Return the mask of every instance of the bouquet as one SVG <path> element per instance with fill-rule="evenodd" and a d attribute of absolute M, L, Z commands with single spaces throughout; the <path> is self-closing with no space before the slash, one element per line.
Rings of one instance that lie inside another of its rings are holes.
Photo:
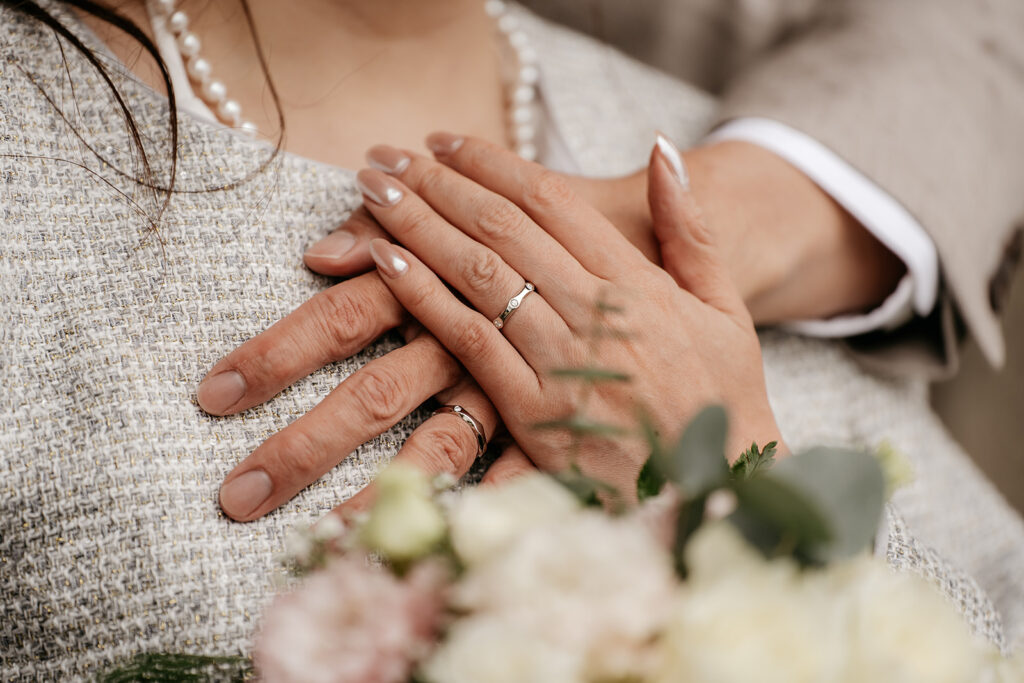
<path fill-rule="evenodd" d="M 559 475 L 534 474 L 502 486 L 450 492 L 451 481 L 430 481 L 418 471 L 394 463 L 379 476 L 375 503 L 365 516 L 343 523 L 333 516 L 290 538 L 286 564 L 304 579 L 298 588 L 278 597 L 264 616 L 254 655 L 257 672 L 266 681 L 472 683 L 670 682 L 1024 681 L 1022 657 L 1007 658 L 971 632 L 952 604 L 922 577 L 896 573 L 869 552 L 887 494 L 906 474 L 896 455 L 820 448 L 774 463 L 773 446 L 751 447 L 730 469 L 723 452 L 727 428 L 724 410 L 710 407 L 694 420 L 677 443 L 662 448 L 652 438 L 652 453 L 637 482 L 636 502 L 575 470 Z"/>

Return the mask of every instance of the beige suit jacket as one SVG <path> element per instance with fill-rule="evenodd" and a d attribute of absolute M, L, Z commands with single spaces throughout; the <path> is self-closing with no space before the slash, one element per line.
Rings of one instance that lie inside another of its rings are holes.
<path fill-rule="evenodd" d="M 750 115 L 778 120 L 819 140 L 903 204 L 925 228 L 936 245 L 941 261 L 943 295 L 932 316 L 889 334 L 874 334 L 849 341 L 872 364 L 913 366 L 941 374 L 955 369 L 957 341 L 965 328 L 973 334 L 991 364 L 1001 366 L 1006 352 L 998 315 L 1021 251 L 1024 204 L 1024 2 L 1017 0 L 656 0 L 572 2 L 567 0 L 531 0 L 527 5 L 628 48 L 657 65 L 678 65 L 675 73 L 721 96 L 718 122 Z"/>

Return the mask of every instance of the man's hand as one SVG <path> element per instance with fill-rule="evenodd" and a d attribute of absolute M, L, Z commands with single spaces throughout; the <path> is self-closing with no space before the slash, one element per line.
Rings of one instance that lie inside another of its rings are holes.
<path fill-rule="evenodd" d="M 732 279 L 757 323 L 836 315 L 878 304 L 894 287 L 903 271 L 902 263 L 803 174 L 772 153 L 746 143 L 721 143 L 685 153 L 693 194 L 719 244 Z M 432 336 L 410 327 L 407 346 L 374 361 L 352 375 L 310 412 L 264 443 L 229 474 L 221 491 L 221 503 L 228 515 L 239 520 L 255 519 L 281 505 L 347 456 L 357 446 L 391 427 L 433 394 L 446 403 L 459 403 L 484 424 L 489 437 L 499 427 L 498 417 L 487 398 Z M 365 209 L 359 209 L 335 232 L 313 246 L 304 257 L 309 268 L 326 275 L 354 277 L 317 295 L 283 320 L 229 354 L 212 369 L 198 391 L 199 405 L 214 415 L 235 414 L 267 400 L 298 379 L 327 364 L 355 354 L 383 332 L 406 324 L 406 315 L 376 273 L 359 274 L 373 268 L 368 246 L 373 238 L 389 238 Z M 676 231 L 654 229 L 648 201 L 647 169 L 619 179 L 567 178 L 573 190 L 596 207 L 652 261 L 663 264 L 679 283 L 685 283 L 685 251 L 678 248 Z M 409 438 L 399 455 L 432 472 L 462 475 L 472 463 L 477 449 L 474 435 L 459 418 L 444 414 L 429 419 Z M 508 452 L 493 469 L 495 476 L 510 477 L 532 466 L 520 451 Z M 372 164 L 384 169 L 395 159 L 372 157 Z M 347 505 L 359 507 L 369 494 L 360 494 Z"/>
<path fill-rule="evenodd" d="M 756 145 L 740 142 L 725 142 L 689 150 L 683 154 L 689 172 L 692 192 L 711 231 L 715 234 L 732 277 L 757 325 L 811 318 L 824 318 L 866 310 L 881 303 L 895 288 L 905 270 L 904 264 L 808 177 L 780 157 Z M 595 206 L 651 260 L 662 265 L 680 282 L 680 261 L 686 254 L 673 254 L 675 233 L 659 231 L 652 223 L 647 198 L 647 169 L 617 180 L 569 178 L 573 189 Z"/>

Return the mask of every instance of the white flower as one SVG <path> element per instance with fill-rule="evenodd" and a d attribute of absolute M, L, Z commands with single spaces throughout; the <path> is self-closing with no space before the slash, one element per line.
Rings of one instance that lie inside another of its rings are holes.
<path fill-rule="evenodd" d="M 724 683 L 755 681 L 762 683 L 855 683 L 882 680 L 893 683 L 919 681 L 939 683 L 972 680 L 993 661 L 991 648 L 973 638 L 953 606 L 927 582 L 917 576 L 893 572 L 884 562 L 866 555 L 819 570 L 801 570 L 789 559 L 766 560 L 750 546 L 726 522 L 705 527 L 692 540 L 686 553 L 690 574 L 682 590 L 663 643 L 663 661 L 656 681 L 709 680 Z"/>
<path fill-rule="evenodd" d="M 396 562 L 406 562 L 422 557 L 438 545 L 444 537 L 446 530 L 446 523 L 437 504 L 432 497 L 433 492 L 429 480 L 419 469 L 404 464 L 392 464 L 381 473 L 376 481 L 377 497 L 366 520 L 361 528 L 361 538 L 367 547 Z"/>
<path fill-rule="evenodd" d="M 521 477 L 501 487 L 480 487 L 465 491 L 454 500 L 449 517 L 451 526 L 451 538 L 454 549 L 464 563 L 470 566 L 480 563 L 498 553 L 516 538 L 537 525 L 569 517 L 579 508 L 579 503 L 565 488 L 546 475 L 538 474 Z"/>
<path fill-rule="evenodd" d="M 477 616 L 459 620 L 450 630 L 444 642 L 428 661 L 422 672 L 424 679 L 433 683 L 569 683 L 578 679 L 582 666 L 579 655 L 545 639 L 541 635 L 508 620 L 491 616 Z"/>
<path fill-rule="evenodd" d="M 495 554 L 490 561 L 473 567 L 453 589 L 453 604 L 471 613 L 470 622 L 487 624 L 490 632 L 496 631 L 495 620 L 522 643 L 527 636 L 562 655 L 556 658 L 546 650 L 537 650 L 536 658 L 560 668 L 537 680 L 557 681 L 615 680 L 642 675 L 650 665 L 650 646 L 668 617 L 676 581 L 670 557 L 638 519 L 614 518 L 595 510 L 586 510 L 533 528 L 518 538 L 512 538 L 505 552 Z M 450 662 L 458 652 L 473 659 L 469 646 L 458 642 L 446 656 Z M 484 637 L 472 631 L 461 637 L 478 641 Z M 506 680 L 498 676 L 478 678 L 480 682 Z M 564 667 L 573 666 L 571 676 Z"/>

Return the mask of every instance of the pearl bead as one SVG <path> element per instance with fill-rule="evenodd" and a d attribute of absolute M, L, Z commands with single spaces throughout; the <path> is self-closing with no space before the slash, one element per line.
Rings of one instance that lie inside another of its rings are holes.
<path fill-rule="evenodd" d="M 517 146 L 517 152 L 520 157 L 528 161 L 535 161 L 537 157 L 537 149 L 533 144 L 528 143 Z"/>
<path fill-rule="evenodd" d="M 242 121 L 239 127 L 242 131 L 251 136 L 256 136 L 258 133 L 258 128 L 253 122 L 246 120 L 247 121 Z"/>
<path fill-rule="evenodd" d="M 212 68 L 209 62 L 204 58 L 199 57 L 188 60 L 187 70 L 190 77 L 197 82 L 201 84 L 206 82 L 210 77 L 212 72 Z"/>
<path fill-rule="evenodd" d="M 485 3 L 485 12 L 492 17 L 497 17 L 503 14 L 506 10 L 506 3 L 501 0 L 488 0 Z"/>
<path fill-rule="evenodd" d="M 168 16 L 174 12 L 176 2 L 173 0 L 157 0 L 157 6 L 164 16 Z"/>
<path fill-rule="evenodd" d="M 528 123 L 524 124 L 516 125 L 514 132 L 515 140 L 519 143 L 525 143 L 533 140 L 536 134 L 536 129 L 534 125 Z"/>
<path fill-rule="evenodd" d="M 241 107 L 235 100 L 227 99 L 222 102 L 218 107 L 217 112 L 220 117 L 235 126 L 239 125 L 241 118 Z"/>
<path fill-rule="evenodd" d="M 183 56 L 187 58 L 196 56 L 199 53 L 201 46 L 200 40 L 196 34 L 187 30 L 178 37 L 178 47 Z"/>
<path fill-rule="evenodd" d="M 511 116 L 512 122 L 518 126 L 532 122 L 533 118 L 533 113 L 531 108 L 527 106 L 517 106 L 513 108 Z"/>
<path fill-rule="evenodd" d="M 517 54 L 520 64 L 535 64 L 538 60 L 538 53 L 531 47 L 523 47 Z"/>
<path fill-rule="evenodd" d="M 518 30 L 511 33 L 508 37 L 508 41 L 511 46 L 517 50 L 523 49 L 530 42 L 528 37 L 522 30 Z"/>
<path fill-rule="evenodd" d="M 519 27 L 519 21 L 515 16 L 508 14 L 503 14 L 498 20 L 498 28 L 502 33 L 509 34 Z"/>
<path fill-rule="evenodd" d="M 186 31 L 188 27 L 188 17 L 183 11 L 176 11 L 168 18 L 168 28 L 176 36 Z"/>
<path fill-rule="evenodd" d="M 519 85 L 514 90 L 512 100 L 514 104 L 523 105 L 531 103 L 537 94 L 535 88 L 525 85 Z"/>
<path fill-rule="evenodd" d="M 211 80 L 204 84 L 203 83 L 202 92 L 205 98 L 210 102 L 219 103 L 225 99 L 226 95 L 226 87 L 220 80 Z"/>
<path fill-rule="evenodd" d="M 539 79 L 539 71 L 535 65 L 524 65 L 519 72 L 519 78 L 520 82 L 529 85 L 535 85 Z"/>

